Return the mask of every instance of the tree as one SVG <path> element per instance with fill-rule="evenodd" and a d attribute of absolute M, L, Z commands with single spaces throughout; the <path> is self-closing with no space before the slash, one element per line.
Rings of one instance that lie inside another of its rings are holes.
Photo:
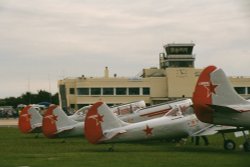
<path fill-rule="evenodd" d="M 37 104 L 41 102 L 47 102 L 58 105 L 59 104 L 59 100 L 58 93 L 57 93 L 53 95 L 50 93 L 44 90 L 38 90 L 36 94 L 30 92 L 26 92 L 24 93 L 19 97 L 8 97 L 4 99 L 0 99 L 0 106 L 14 106 L 12 107 L 16 108 L 18 104 L 27 104 L 25 105 L 32 104 Z"/>

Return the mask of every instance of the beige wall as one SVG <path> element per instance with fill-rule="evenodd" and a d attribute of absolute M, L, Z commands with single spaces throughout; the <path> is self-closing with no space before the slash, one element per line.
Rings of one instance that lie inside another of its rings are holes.
<path fill-rule="evenodd" d="M 170 68 L 166 69 L 168 96 L 171 97 L 192 97 L 193 92 L 200 70 L 192 68 Z"/>

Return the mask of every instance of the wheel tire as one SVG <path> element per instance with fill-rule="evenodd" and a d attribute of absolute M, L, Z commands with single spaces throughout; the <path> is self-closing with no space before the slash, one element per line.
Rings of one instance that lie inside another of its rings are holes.
<path fill-rule="evenodd" d="M 232 140 L 225 140 L 224 143 L 224 149 L 227 150 L 235 150 L 236 145 L 234 141 Z"/>
<path fill-rule="evenodd" d="M 249 152 L 250 152 L 250 140 L 247 140 L 243 145 L 244 151 Z"/>

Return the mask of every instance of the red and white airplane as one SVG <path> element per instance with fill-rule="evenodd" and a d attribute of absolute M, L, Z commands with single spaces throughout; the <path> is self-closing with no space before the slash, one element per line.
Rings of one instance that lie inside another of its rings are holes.
<path fill-rule="evenodd" d="M 121 105 L 112 107 L 110 109 L 118 118 L 126 122 L 139 122 L 155 118 L 160 117 L 164 115 L 172 109 L 177 106 L 178 106 L 183 110 L 192 104 L 191 99 L 184 99 L 155 105 L 149 107 L 145 107 L 145 102 L 143 101 L 134 102 Z M 84 136 L 84 122 L 77 122 L 69 118 L 59 106 L 51 106 L 47 111 L 44 116 L 42 129 L 45 136 L 49 138 L 58 137 L 63 137 Z"/>
<path fill-rule="evenodd" d="M 209 124 L 200 122 L 197 118 L 193 112 L 193 110 L 190 106 L 191 104 L 183 109 L 179 106 L 174 107 L 164 116 L 157 118 L 152 119 L 145 121 L 134 123 L 128 123 L 123 121 L 116 116 L 105 103 L 101 102 L 97 102 L 90 108 L 86 116 L 85 121 L 85 136 L 88 141 L 93 144 L 106 143 L 110 143 L 125 142 L 146 140 L 161 139 L 172 139 L 181 138 L 189 136 L 196 136 L 211 135 L 216 133 L 221 130 L 221 126 L 216 126 Z M 112 150 L 112 148 L 109 149 Z"/>
<path fill-rule="evenodd" d="M 45 113 L 42 120 L 42 131 L 45 136 L 49 138 L 60 137 L 71 137 L 76 136 L 83 135 L 83 124 L 84 126 L 83 120 L 81 121 L 76 121 L 71 118 L 68 116 L 66 114 L 60 107 L 56 105 L 51 105 Z M 80 116 L 83 117 L 84 119 L 84 116 Z"/>
<path fill-rule="evenodd" d="M 50 106 L 46 112 L 45 113 L 42 122 L 42 131 L 45 136 L 49 138 L 60 137 L 67 137 L 84 136 L 84 121 L 86 114 L 91 106 L 87 106 L 80 109 L 82 111 L 77 113 L 71 116 L 67 116 L 63 110 L 58 106 L 54 105 L 55 106 Z M 121 105 L 113 107 L 112 111 L 117 114 L 129 115 L 134 112 L 134 111 L 145 107 L 146 105 L 144 101 L 136 101 L 138 102 L 134 102 Z"/>
<path fill-rule="evenodd" d="M 231 85 L 223 70 L 214 66 L 209 66 L 203 70 L 198 79 L 193 96 L 194 110 L 198 118 L 203 122 L 221 125 L 228 125 L 238 127 L 238 131 L 242 129 L 246 140 L 244 146 L 245 151 L 250 151 L 250 141 L 244 132 L 244 129 L 250 129 L 250 102 L 246 100 L 239 95 L 237 93 Z M 231 146 L 235 147 L 235 143 L 230 140 L 228 142 L 226 141 L 225 145 Z"/>
<path fill-rule="evenodd" d="M 18 121 L 18 126 L 19 130 L 23 133 L 41 133 L 42 131 L 42 123 L 43 117 L 39 111 L 39 107 L 38 109 L 37 105 L 28 105 L 21 110 Z M 82 122 L 83 121 L 85 117 L 85 113 L 87 109 L 89 109 L 90 106 L 85 106 L 87 107 L 83 107 L 75 112 L 73 115 L 69 116 L 67 116 L 68 118 L 73 120 Z"/>
<path fill-rule="evenodd" d="M 29 105 L 29 106 L 24 107 L 21 111 L 19 117 L 18 122 L 18 126 L 19 130 L 23 133 L 39 133 L 41 132 L 42 122 L 42 117 L 37 109 Z"/>

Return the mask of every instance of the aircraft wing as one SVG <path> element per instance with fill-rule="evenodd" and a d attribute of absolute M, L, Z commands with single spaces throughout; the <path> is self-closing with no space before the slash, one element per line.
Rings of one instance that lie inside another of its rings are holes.
<path fill-rule="evenodd" d="M 199 131 L 192 134 L 191 136 L 200 136 L 213 135 L 219 133 L 226 133 L 240 131 L 242 130 L 236 127 L 231 126 L 215 125 L 211 125 L 207 127 L 202 129 Z"/>
<path fill-rule="evenodd" d="M 61 127 L 59 130 L 58 128 L 56 134 L 59 134 L 66 131 L 73 129 L 75 126 L 73 125 L 69 126 L 67 126 Z"/>

